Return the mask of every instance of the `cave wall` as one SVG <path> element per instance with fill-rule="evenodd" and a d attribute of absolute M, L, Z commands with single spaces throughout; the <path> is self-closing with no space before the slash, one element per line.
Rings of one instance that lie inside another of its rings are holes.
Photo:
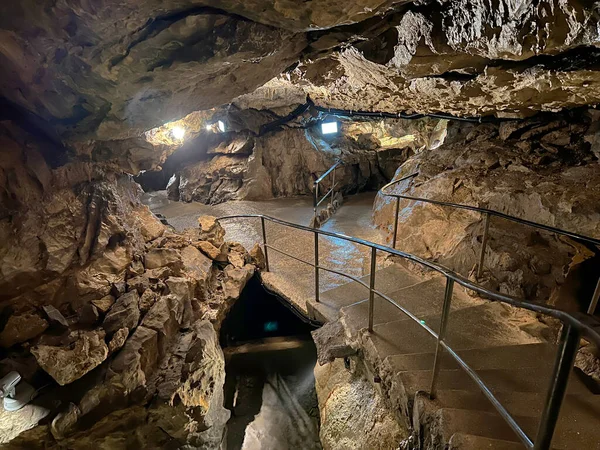
<path fill-rule="evenodd" d="M 340 132 L 334 136 L 321 135 L 318 123 L 309 122 L 309 127 L 286 127 L 258 136 L 252 136 L 246 133 L 228 133 L 221 142 L 188 144 L 182 150 L 188 154 L 194 153 L 197 160 L 180 156 L 179 149 L 170 157 L 164 167 L 172 166 L 171 161 L 180 159 L 180 168 L 175 170 L 167 188 L 171 199 L 189 202 L 194 201 L 213 204 L 229 200 L 257 200 L 313 194 L 313 182 L 339 159 L 344 164 L 335 171 L 339 190 L 345 194 L 378 188 L 391 179 L 397 167 L 416 151 L 431 145 L 445 127 L 445 121 L 436 119 L 404 120 L 390 119 L 360 122 L 340 121 Z M 332 180 L 328 177 L 321 186 L 322 193 L 329 188 Z M 159 173 L 156 177 L 164 180 L 165 176 Z M 148 179 L 155 176 L 147 173 Z"/>
<path fill-rule="evenodd" d="M 578 110 L 568 114 L 495 124 L 454 124 L 449 126 L 447 140 L 441 147 L 415 154 L 397 170 L 395 180 L 417 171 L 419 176 L 395 185 L 393 192 L 451 202 L 484 207 L 528 220 L 541 223 L 597 238 L 600 236 L 598 202 L 600 194 L 598 155 L 596 144 L 598 113 L 594 110 Z M 556 286 L 562 286 L 582 262 L 592 257 L 598 251 L 569 239 L 502 220 L 495 218 L 491 220 L 483 283 L 501 292 L 523 298 L 553 303 L 562 302 Z M 477 263 L 481 242 L 483 219 L 479 213 L 401 199 L 397 248 L 447 265 L 465 276 L 472 276 Z M 575 310 L 587 308 L 598 273 L 593 278 L 577 281 L 576 286 L 560 306 Z M 374 220 L 391 238 L 395 200 L 379 194 L 374 205 Z"/>
<path fill-rule="evenodd" d="M 260 262 L 260 251 L 252 258 L 241 245 L 224 241 L 224 231 L 212 217 L 199 218 L 198 227 L 177 235 L 168 229 L 140 201 L 141 188 L 112 162 L 105 165 L 75 157 L 40 134 L 8 122 L 0 122 L 0 179 L 1 187 L 0 232 L 4 243 L 0 248 L 0 377 L 15 369 L 39 391 L 36 401 L 3 421 L 18 420 L 19 425 L 0 429 L 0 443 L 14 449 L 89 448 L 164 448 L 171 445 L 219 448 L 229 414 L 223 407 L 224 359 L 218 340 L 219 325 Z"/>

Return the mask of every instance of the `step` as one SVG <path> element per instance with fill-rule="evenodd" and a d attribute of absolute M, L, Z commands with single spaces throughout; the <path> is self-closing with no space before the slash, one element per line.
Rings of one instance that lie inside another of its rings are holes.
<path fill-rule="evenodd" d="M 424 318 L 434 315 L 441 315 L 444 300 L 445 282 L 443 278 L 436 277 L 392 292 L 387 295 L 408 311 L 419 318 Z M 345 318 L 345 322 L 351 333 L 357 333 L 360 329 L 368 327 L 368 301 L 363 301 L 343 308 L 341 313 Z M 390 322 L 406 319 L 406 315 L 399 309 L 386 300 L 376 295 L 374 299 L 374 324 L 379 325 Z M 456 291 L 453 296 L 451 304 L 451 310 L 455 310 L 469 307 L 473 305 L 475 301 L 462 292 Z"/>
<path fill-rule="evenodd" d="M 502 369 L 515 367 L 526 368 L 538 368 L 542 367 L 551 369 L 555 359 L 557 348 L 553 345 L 542 343 L 534 343 L 530 344 L 460 350 L 456 353 L 474 370 L 489 369 Z M 428 370 L 433 367 L 435 353 L 417 353 L 401 355 L 388 356 L 389 365 L 396 371 L 419 370 Z M 460 368 L 457 362 L 446 352 L 441 352 L 440 369 L 456 369 Z"/>
<path fill-rule="evenodd" d="M 462 433 L 455 433 L 450 439 L 448 450 L 524 450 L 525 446 L 521 443 L 502 440 L 494 439 Z"/>
<path fill-rule="evenodd" d="M 505 323 L 500 315 L 504 308 L 496 303 L 487 302 L 477 306 L 450 311 L 446 337 L 445 341 L 456 351 L 461 350 L 533 343 L 538 341 L 516 327 Z M 376 348 L 380 359 L 384 359 L 390 356 L 397 355 L 420 353 L 431 353 L 435 351 L 435 339 L 417 323 L 410 319 L 405 319 L 374 325 L 374 331 L 368 337 Z M 423 321 L 436 332 L 439 330 L 440 316 L 424 316 Z"/>
<path fill-rule="evenodd" d="M 546 401 L 547 392 L 523 392 L 497 391 L 493 394 L 512 416 L 540 418 Z M 481 391 L 474 391 L 439 389 L 436 393 L 435 402 L 442 407 L 447 407 L 489 412 L 496 412 L 495 408 Z M 574 421 L 586 424 L 591 419 L 600 417 L 600 396 L 587 393 L 583 394 L 579 393 L 575 394 L 568 393 L 565 397 L 561 410 L 561 414 L 567 421 Z"/>
<path fill-rule="evenodd" d="M 532 369 L 516 368 L 514 369 L 502 369 L 478 370 L 477 374 L 487 387 L 493 392 L 508 392 L 539 393 L 546 394 L 549 386 L 550 372 L 533 372 L 537 376 L 532 376 Z M 460 390 L 476 392 L 480 392 L 474 381 L 461 369 L 439 370 L 436 387 L 440 390 Z M 411 395 L 420 390 L 429 391 L 432 375 L 432 370 L 413 370 L 415 371 L 400 372 L 396 373 L 396 377 L 400 378 L 407 393 Z M 586 386 L 575 374 L 571 376 L 567 392 L 571 394 L 592 395 Z"/>
<path fill-rule="evenodd" d="M 495 440 L 520 442 L 517 436 L 504 420 L 496 413 L 450 408 L 443 408 L 436 413 L 443 425 L 442 435 L 447 443 L 455 433 L 465 433 Z M 598 430 L 598 416 L 589 418 L 587 423 L 563 421 L 560 427 L 555 431 L 551 447 L 555 449 L 568 450 L 583 449 L 588 450 L 600 450 L 600 434 Z M 516 416 L 515 420 L 527 435 L 534 441 L 537 432 L 539 419 L 531 417 Z"/>
<path fill-rule="evenodd" d="M 311 303 L 315 312 L 327 321 L 336 320 L 339 316 L 340 309 L 364 300 L 368 299 L 369 295 L 369 290 L 357 282 L 351 282 L 341 286 L 325 291 L 320 294 L 320 299 L 319 303 Z M 419 279 L 411 274 L 405 269 L 397 265 L 391 265 L 376 272 L 376 282 L 375 286 L 378 291 L 387 294 L 404 287 L 419 283 Z M 367 275 L 359 279 L 368 285 L 371 277 Z"/>

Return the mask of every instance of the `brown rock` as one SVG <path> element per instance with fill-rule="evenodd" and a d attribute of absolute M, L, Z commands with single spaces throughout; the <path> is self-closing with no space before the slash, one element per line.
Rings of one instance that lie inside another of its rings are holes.
<path fill-rule="evenodd" d="M 103 327 L 109 335 L 124 327 L 131 329 L 135 328 L 138 324 L 140 316 L 139 305 L 138 307 L 139 297 L 137 291 L 131 291 L 118 298 L 107 314 L 102 325 Z"/>
<path fill-rule="evenodd" d="M 183 268 L 187 275 L 196 280 L 201 284 L 205 284 L 210 277 L 212 266 L 212 261 L 195 247 L 193 246 L 187 246 L 181 250 L 181 259 L 183 264 Z"/>
<path fill-rule="evenodd" d="M 237 268 L 241 268 L 245 266 L 248 259 L 248 254 L 245 248 L 241 244 L 237 243 L 228 243 L 228 260 L 230 264 Z"/>
<path fill-rule="evenodd" d="M 135 277 L 127 280 L 128 291 L 135 290 L 139 293 L 137 294 L 142 294 L 145 290 L 149 288 L 150 284 L 150 281 L 148 277 L 144 275 Z"/>
<path fill-rule="evenodd" d="M 120 349 L 124 344 L 129 334 L 129 328 L 121 328 L 115 332 L 108 344 L 108 349 L 110 354 L 111 354 Z"/>
<path fill-rule="evenodd" d="M 61 328 L 65 329 L 69 327 L 69 324 L 63 315 L 54 306 L 46 305 L 42 307 L 51 325 Z"/>
<path fill-rule="evenodd" d="M 145 385 L 147 380 L 156 369 L 158 361 L 158 339 L 157 332 L 143 326 L 139 326 L 131 337 L 126 342 L 124 346 L 117 354 L 110 367 L 114 374 L 110 382 L 117 382 L 125 388 L 126 392 L 130 392 L 139 387 Z"/>
<path fill-rule="evenodd" d="M 0 347 L 8 348 L 16 344 L 24 342 L 34 338 L 44 332 L 49 326 L 48 322 L 37 314 L 33 313 L 23 313 L 10 316 L 4 328 L 0 334 Z"/>
<path fill-rule="evenodd" d="M 153 269 L 160 268 L 166 266 L 175 268 L 179 266 L 181 263 L 180 255 L 178 251 L 174 249 L 164 248 L 157 248 L 149 251 L 145 256 L 145 265 L 146 269 Z"/>
<path fill-rule="evenodd" d="M 194 245 L 206 256 L 213 260 L 217 260 L 221 255 L 221 251 L 211 243 L 207 241 L 200 241 Z"/>
<path fill-rule="evenodd" d="M 266 268 L 266 262 L 264 254 L 261 246 L 257 242 L 252 248 L 249 253 L 250 258 L 252 263 L 262 270 Z"/>
<path fill-rule="evenodd" d="M 132 261 L 131 265 L 128 269 L 128 274 L 131 278 L 132 277 L 138 276 L 143 274 L 145 269 L 143 264 L 141 260 L 135 260 L 133 261 Z"/>
<path fill-rule="evenodd" d="M 173 274 L 173 272 L 170 267 L 159 267 L 159 268 L 147 270 L 144 275 L 148 278 L 153 281 L 159 280 L 163 280 L 167 278 Z"/>
<path fill-rule="evenodd" d="M 98 322 L 100 317 L 98 309 L 94 304 L 88 303 L 81 308 L 79 312 L 79 323 L 86 325 L 93 325 Z"/>
<path fill-rule="evenodd" d="M 142 313 L 147 312 L 152 306 L 155 302 L 158 297 L 157 293 L 150 289 L 147 289 L 141 296 L 139 302 L 139 306 Z"/>
<path fill-rule="evenodd" d="M 115 298 L 110 295 L 108 295 L 100 299 L 94 300 L 92 300 L 92 304 L 101 312 L 104 313 L 108 312 L 108 311 L 115 302 Z"/>
<path fill-rule="evenodd" d="M 41 345 L 32 348 L 31 351 L 41 367 L 57 381 L 62 386 L 70 383 L 80 378 L 103 362 L 108 357 L 108 348 L 104 340 L 105 332 L 100 330 L 93 331 L 78 331 L 70 333 L 69 338 L 74 341 L 74 344 L 64 347 Z"/>
<path fill-rule="evenodd" d="M 224 241 L 225 231 L 214 216 L 205 215 L 198 218 L 199 230 L 200 230 L 199 239 L 203 241 L 208 241 L 216 247 L 220 247 Z"/>
<path fill-rule="evenodd" d="M 254 275 L 254 266 L 247 265 L 242 268 L 236 268 L 232 266 L 227 266 L 224 271 L 226 279 L 223 282 L 223 290 L 226 300 L 229 301 L 237 299 L 248 280 Z"/>

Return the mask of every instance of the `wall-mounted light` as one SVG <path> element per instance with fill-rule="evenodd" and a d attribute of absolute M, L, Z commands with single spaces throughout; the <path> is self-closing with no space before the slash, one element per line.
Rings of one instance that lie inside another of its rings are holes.
<path fill-rule="evenodd" d="M 225 132 L 226 129 L 225 124 L 223 121 L 219 120 L 218 123 L 218 128 L 221 132 Z"/>
<path fill-rule="evenodd" d="M 322 134 L 326 135 L 327 134 L 334 134 L 338 132 L 338 123 L 336 122 L 325 122 L 321 124 L 321 126 Z"/>
<path fill-rule="evenodd" d="M 185 129 L 182 127 L 178 126 L 174 126 L 171 130 L 171 133 L 174 138 L 178 140 L 182 140 L 185 136 Z"/>

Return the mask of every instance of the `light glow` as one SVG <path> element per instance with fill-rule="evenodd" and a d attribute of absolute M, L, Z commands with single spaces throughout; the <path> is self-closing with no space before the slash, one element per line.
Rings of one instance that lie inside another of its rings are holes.
<path fill-rule="evenodd" d="M 322 126 L 322 134 L 334 134 L 338 132 L 338 123 L 336 122 L 324 122 L 326 123 L 322 123 L 321 128 Z"/>
<path fill-rule="evenodd" d="M 184 128 L 179 126 L 176 126 L 172 128 L 171 131 L 173 137 L 178 140 L 182 140 L 185 136 L 185 130 Z"/>
<path fill-rule="evenodd" d="M 223 121 L 219 120 L 218 123 L 218 127 L 221 132 L 225 132 L 225 123 Z"/>

